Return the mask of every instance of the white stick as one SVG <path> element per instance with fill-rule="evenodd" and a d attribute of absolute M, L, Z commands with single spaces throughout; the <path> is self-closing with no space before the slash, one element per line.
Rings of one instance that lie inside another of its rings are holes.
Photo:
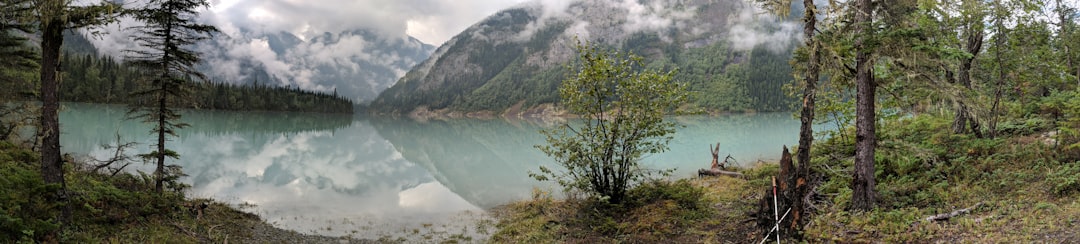
<path fill-rule="evenodd" d="M 763 244 L 767 239 L 768 241 L 768 236 L 772 234 L 771 233 L 778 230 L 778 226 L 774 226 L 767 234 L 765 238 L 762 239 L 759 243 L 759 244 Z M 785 214 L 780 217 L 780 219 L 781 221 L 785 219 L 786 219 L 786 217 L 790 212 L 791 208 L 790 208 L 786 210 Z"/>
<path fill-rule="evenodd" d="M 772 180 L 773 185 L 774 203 L 774 218 L 776 221 L 774 228 L 777 229 L 777 237 L 776 235 L 777 244 L 780 244 L 780 233 L 778 229 L 779 223 L 780 223 L 778 211 L 779 205 L 778 207 L 777 196 L 777 191 L 776 186 L 777 186 L 775 177 L 773 177 Z"/>

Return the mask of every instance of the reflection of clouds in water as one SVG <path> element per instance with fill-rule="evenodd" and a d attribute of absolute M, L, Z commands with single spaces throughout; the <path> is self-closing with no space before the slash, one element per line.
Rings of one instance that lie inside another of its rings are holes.
<path fill-rule="evenodd" d="M 331 235 L 355 234 L 359 237 L 376 238 L 392 230 L 417 228 L 422 223 L 437 223 L 454 224 L 448 217 L 463 211 L 482 211 L 431 178 L 427 171 L 404 159 L 388 142 L 376 136 L 371 127 L 357 126 L 334 132 L 313 132 L 252 136 L 195 134 L 190 136 L 180 143 L 192 162 L 214 162 L 206 164 L 184 165 L 185 171 L 193 172 L 192 178 L 206 180 L 193 182 L 192 194 L 227 200 L 234 203 L 250 203 L 256 205 L 253 210 L 265 219 L 287 229 Z M 365 223 L 373 221 L 379 225 L 372 228 L 341 226 L 333 221 L 347 221 L 353 223 Z M 195 174 L 209 174 L 213 177 L 201 177 Z"/>
<path fill-rule="evenodd" d="M 181 131 L 181 138 L 174 138 L 167 146 L 181 154 L 180 160 L 169 160 L 171 164 L 179 164 L 188 176 L 180 180 L 192 185 L 188 196 L 203 198 L 211 198 L 233 204 L 250 203 L 254 208 L 246 209 L 281 227 L 307 233 L 330 235 L 350 235 L 361 238 L 410 235 L 400 230 L 439 231 L 428 228 L 457 228 L 452 234 L 460 233 L 460 227 L 472 225 L 469 220 L 484 216 L 462 217 L 462 211 L 477 213 L 484 212 L 438 182 L 427 169 L 407 160 L 369 124 L 354 121 L 347 127 L 334 127 L 319 123 L 340 121 L 308 120 L 299 115 L 284 120 L 279 113 L 237 113 L 233 116 L 206 116 L 209 112 L 202 111 L 185 115 L 196 119 L 198 126 Z M 77 105 L 78 109 L 64 111 L 61 120 L 81 122 L 66 124 L 62 142 L 64 149 L 76 155 L 83 154 L 100 159 L 111 157 L 115 151 L 99 147 L 102 142 L 115 144 L 114 131 L 119 130 L 125 141 L 137 141 L 142 143 L 128 152 L 132 155 L 148 152 L 154 140 L 141 123 L 122 119 L 123 113 L 102 113 L 106 105 Z M 153 165 L 135 162 L 127 169 L 151 172 Z M 306 129 L 326 127 L 334 129 Z M 474 230 L 466 235 L 475 236 Z"/>
<path fill-rule="evenodd" d="M 472 205 L 454 193 L 438 182 L 429 182 L 417 186 L 413 188 L 402 191 L 398 193 L 399 200 L 398 205 L 414 211 L 434 212 L 451 211 L 481 211 L 478 207 Z"/>
<path fill-rule="evenodd" d="M 421 123 L 397 120 L 357 120 L 344 127 L 322 125 L 323 119 L 305 119 L 307 115 L 283 116 L 279 113 L 236 113 L 229 116 L 199 116 L 209 112 L 184 114 L 197 119 L 198 126 L 181 131 L 181 136 L 167 145 L 182 155 L 180 160 L 169 162 L 180 164 L 189 176 L 180 179 L 192 185 L 190 196 L 211 198 L 235 204 L 250 203 L 258 205 L 253 209 L 247 209 L 282 227 L 308 233 L 374 238 L 386 235 L 410 235 L 413 229 L 424 229 L 428 226 L 469 226 L 476 217 L 461 217 L 461 211 L 474 212 L 528 197 L 529 189 L 535 186 L 547 189 L 553 184 L 533 180 L 526 175 L 541 165 L 554 166 L 549 158 L 531 146 L 544 142 L 539 126 L 528 124 L 509 124 L 503 121 L 482 121 L 468 120 Z M 706 145 L 720 142 L 722 155 L 730 153 L 742 163 L 752 163 L 757 156 L 779 155 L 780 145 L 796 141 L 798 125 L 787 113 L 675 118 L 681 124 L 668 152 L 647 157 L 643 161 L 647 166 L 678 169 L 676 176 L 688 176 L 692 170 L 709 165 Z M 153 141 L 146 127 L 136 121 L 122 121 L 123 113 L 103 113 L 101 105 L 84 105 L 61 114 L 62 121 L 80 121 L 64 125 L 63 149 L 77 154 L 87 153 L 101 159 L 112 156 L 113 151 L 99 147 L 101 142 L 114 143 L 114 125 L 127 141 L 142 142 L 131 154 L 146 153 Z M 152 165 L 135 162 L 130 169 L 152 172 Z"/>

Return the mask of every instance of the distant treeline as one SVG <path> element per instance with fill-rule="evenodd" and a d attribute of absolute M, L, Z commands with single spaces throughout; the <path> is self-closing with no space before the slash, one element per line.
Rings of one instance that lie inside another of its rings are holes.
<path fill-rule="evenodd" d="M 191 82 L 192 88 L 186 108 L 230 110 L 254 110 L 332 113 L 353 113 L 353 102 L 336 94 L 302 90 L 296 87 L 281 87 L 261 85 L 239 85 L 220 82 Z M 141 85 L 136 70 L 127 67 L 108 56 L 100 57 L 90 54 L 82 54 L 67 52 L 62 58 L 62 68 L 65 72 L 61 85 L 61 100 L 71 102 L 106 103 L 115 103 L 132 104 L 134 97 L 129 95 L 130 92 L 138 90 Z"/>

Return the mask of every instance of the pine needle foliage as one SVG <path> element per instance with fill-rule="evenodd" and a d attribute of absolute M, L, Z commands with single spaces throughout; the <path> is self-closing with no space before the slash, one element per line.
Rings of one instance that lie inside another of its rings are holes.
<path fill-rule="evenodd" d="M 191 80 L 206 80 L 205 76 L 193 67 L 200 61 L 199 53 L 191 49 L 193 44 L 211 38 L 218 30 L 215 26 L 199 24 L 195 21 L 198 14 L 197 7 L 210 7 L 206 0 L 151 0 L 142 8 L 133 9 L 128 11 L 136 20 L 143 21 L 144 25 L 131 27 L 134 32 L 132 39 L 138 43 L 139 48 L 126 50 L 126 59 L 143 72 L 144 78 L 150 80 L 150 87 L 135 92 L 132 94 L 143 99 L 132 104 L 129 114 L 130 118 L 156 124 L 150 132 L 157 135 L 156 149 L 152 152 L 140 155 L 146 159 L 156 161 L 155 180 L 155 190 L 162 193 L 165 179 L 174 178 L 166 175 L 165 157 L 179 159 L 179 155 L 165 146 L 168 137 L 176 137 L 176 131 L 189 125 L 180 121 L 182 115 L 173 108 L 188 101 L 191 93 Z"/>

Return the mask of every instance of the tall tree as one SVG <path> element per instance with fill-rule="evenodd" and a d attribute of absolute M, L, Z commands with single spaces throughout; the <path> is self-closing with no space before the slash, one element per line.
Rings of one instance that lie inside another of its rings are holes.
<path fill-rule="evenodd" d="M 854 46 L 856 53 L 856 151 L 852 184 L 852 209 L 869 210 L 875 207 L 876 201 L 875 161 L 874 157 L 876 144 L 876 116 L 875 103 L 876 85 L 873 74 L 872 50 L 874 49 L 871 38 L 875 30 L 873 26 L 873 6 L 871 0 L 855 0 L 855 17 L 854 22 L 856 39 Z"/>
<path fill-rule="evenodd" d="M 216 27 L 196 23 L 197 12 L 196 8 L 210 6 L 206 0 L 150 0 L 145 7 L 130 11 L 136 20 L 142 21 L 144 25 L 132 27 L 135 31 L 133 38 L 141 48 L 126 50 L 128 60 L 134 65 L 144 71 L 151 84 L 149 89 L 139 91 L 134 94 L 145 99 L 145 103 L 139 102 L 133 105 L 129 113 L 132 117 L 141 119 L 145 122 L 155 124 L 151 132 L 157 135 L 156 150 L 140 156 L 156 160 L 155 179 L 155 188 L 158 193 L 163 192 L 163 184 L 166 179 L 165 164 L 166 157 L 178 159 L 179 155 L 175 152 L 166 148 L 167 136 L 176 136 L 176 131 L 189 125 L 179 121 L 182 115 L 172 108 L 185 100 L 190 90 L 188 80 L 192 78 L 205 80 L 205 76 L 193 68 L 200 61 L 199 54 L 191 49 L 191 45 L 209 38 L 218 31 Z"/>
<path fill-rule="evenodd" d="M 42 103 L 41 125 L 39 129 L 42 135 L 41 143 L 41 163 L 43 179 L 48 184 L 57 184 L 61 186 L 58 191 L 56 200 L 66 202 L 67 196 L 60 150 L 60 131 L 58 117 L 59 100 L 58 95 L 60 50 L 63 43 L 63 30 L 74 29 L 104 25 L 115 16 L 116 4 L 105 2 L 96 5 L 82 6 L 72 6 L 72 0 L 32 0 L 28 3 L 34 6 L 27 21 L 36 25 L 36 29 L 41 35 L 40 46 L 41 50 L 40 71 L 40 95 Z M 68 210 L 61 219 L 65 221 L 68 217 Z"/>

